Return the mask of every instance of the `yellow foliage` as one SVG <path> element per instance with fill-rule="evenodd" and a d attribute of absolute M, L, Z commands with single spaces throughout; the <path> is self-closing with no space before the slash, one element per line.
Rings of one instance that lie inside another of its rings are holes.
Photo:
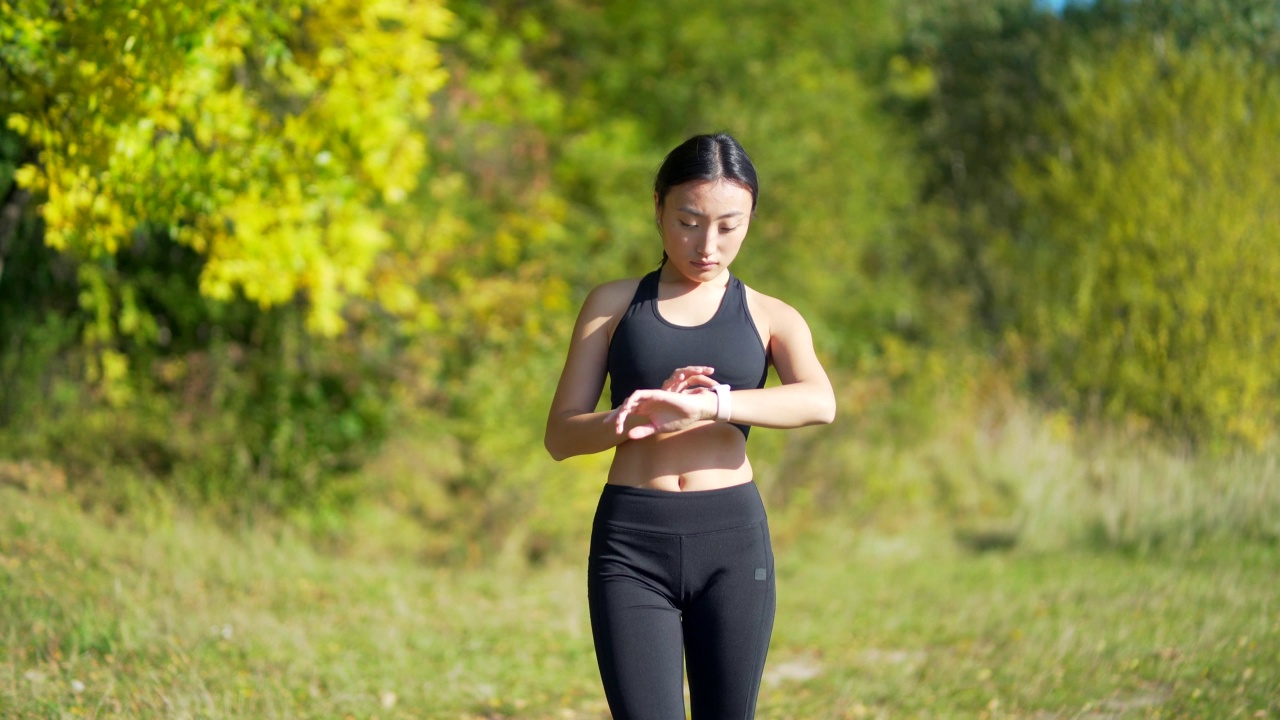
<path fill-rule="evenodd" d="M 17 183 L 40 194 L 47 244 L 89 262 L 118 253 L 141 227 L 161 227 L 208 258 L 200 286 L 207 296 L 223 300 L 239 293 L 267 308 L 305 295 L 310 329 L 329 335 L 343 328 L 342 312 L 351 298 L 368 295 L 377 257 L 388 248 L 383 208 L 406 199 L 427 159 L 420 124 L 430 113 L 428 98 L 446 81 L 435 42 L 450 29 L 451 17 L 440 0 L 314 0 L 266 3 L 220 0 L 157 3 L 136 0 L 105 4 L 71 4 L 50 15 L 48 3 L 18 2 L 0 23 L 0 39 L 21 38 L 27 62 L 0 95 L 9 128 L 24 136 L 39 153 L 39 162 L 19 169 Z M 141 326 L 119 317 L 119 330 L 127 334 Z M 397 306 L 409 310 L 409 295 L 397 294 Z M 107 302 L 97 290 L 92 302 Z"/>

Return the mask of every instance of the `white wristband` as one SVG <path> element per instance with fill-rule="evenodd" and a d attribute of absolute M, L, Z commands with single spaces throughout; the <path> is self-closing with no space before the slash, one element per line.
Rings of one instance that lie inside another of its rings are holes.
<path fill-rule="evenodd" d="M 731 408 L 732 404 L 730 392 L 732 388 L 727 384 L 719 384 L 713 387 L 717 397 L 717 408 L 715 418 L 716 422 L 729 422 L 731 415 Z"/>

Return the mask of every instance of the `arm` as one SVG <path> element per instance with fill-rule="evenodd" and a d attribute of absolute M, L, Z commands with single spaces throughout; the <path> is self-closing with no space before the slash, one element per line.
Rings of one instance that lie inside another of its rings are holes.
<path fill-rule="evenodd" d="M 595 412 L 603 388 L 607 370 L 608 336 L 610 323 L 626 306 L 634 290 L 634 284 L 623 281 L 600 286 L 593 290 L 585 300 L 574 328 L 566 361 L 549 412 L 543 444 L 557 462 L 571 456 L 597 453 L 616 446 L 627 440 L 627 436 L 616 431 L 611 412 Z"/>
<path fill-rule="evenodd" d="M 791 428 L 832 422 L 835 416 L 836 404 L 832 385 L 815 352 L 811 332 L 803 317 L 793 308 L 778 300 L 768 299 L 770 346 L 774 367 L 782 384 L 769 388 L 732 391 L 732 422 L 767 428 Z"/>
<path fill-rule="evenodd" d="M 781 385 L 768 388 L 740 390 L 731 392 L 731 422 L 769 428 L 791 428 L 832 422 L 835 414 L 835 401 L 832 386 L 814 351 L 811 332 L 800 314 L 787 304 L 766 298 L 770 346 L 773 360 Z M 636 439 L 663 432 L 675 432 L 715 418 L 717 407 L 716 396 L 704 388 L 714 383 L 706 375 L 696 374 L 688 378 L 673 377 L 661 390 L 637 390 L 612 415 L 618 424 L 617 431 Z M 648 418 L 647 422 L 634 424 L 636 416 Z"/>

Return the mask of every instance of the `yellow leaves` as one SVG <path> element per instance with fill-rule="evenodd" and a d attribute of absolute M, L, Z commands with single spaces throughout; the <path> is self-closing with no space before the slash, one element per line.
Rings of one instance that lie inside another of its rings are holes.
<path fill-rule="evenodd" d="M 39 189 L 41 179 L 37 168 L 34 165 L 28 164 L 22 166 L 15 171 L 13 176 L 18 185 L 27 189 Z"/>
<path fill-rule="evenodd" d="M 336 68 L 343 65 L 347 57 L 346 53 L 343 48 L 331 46 L 323 49 L 320 54 L 318 60 L 320 65 Z"/>
<path fill-rule="evenodd" d="M 26 116 L 19 113 L 14 113 L 8 116 L 6 124 L 13 131 L 20 135 L 26 136 L 30 130 L 31 122 Z"/>
<path fill-rule="evenodd" d="M 414 289 L 399 278 L 389 273 L 381 273 L 374 283 L 374 297 L 381 306 L 394 315 L 407 316 L 413 313 L 418 303 L 418 296 Z"/>
<path fill-rule="evenodd" d="M 402 203 L 415 187 L 426 160 L 426 143 L 417 124 L 430 110 L 429 98 L 446 80 L 434 40 L 447 31 L 452 17 L 439 0 L 310 0 L 279 7 L 244 1 L 174 4 L 134 2 L 84 7 L 84 12 L 60 17 L 48 31 L 72 40 L 44 75 L 56 85 L 40 89 L 41 96 L 54 98 L 55 107 L 12 108 L 5 123 L 40 151 L 41 164 L 23 166 L 14 174 L 19 185 L 45 194 L 39 205 L 49 245 L 84 259 L 116 254 L 141 226 L 168 228 L 174 238 L 207 256 L 199 287 L 207 297 L 225 301 L 240 293 L 264 307 L 305 299 L 310 329 L 326 335 L 341 331 L 343 312 L 352 298 L 382 298 L 404 314 L 417 314 L 416 275 L 373 289 L 371 278 L 389 244 L 383 206 Z M 96 315 L 93 342 L 109 342 L 115 333 L 146 334 L 146 312 L 122 299 L 130 290 L 98 280 L 83 298 Z M 18 18 L 32 28 L 46 20 Z M 79 44 L 78 39 L 94 37 L 103 42 Z"/>
<path fill-rule="evenodd" d="M 935 91 L 937 84 L 937 78 L 933 69 L 928 63 L 915 63 L 901 55 L 896 55 L 890 59 L 888 84 L 890 91 L 899 97 L 906 100 L 920 100 L 926 98 Z"/>
<path fill-rule="evenodd" d="M 514 267 L 518 262 L 520 254 L 521 242 L 509 229 L 504 227 L 497 230 L 492 239 L 494 256 L 501 267 Z"/>
<path fill-rule="evenodd" d="M 369 292 L 369 275 L 388 238 L 378 223 L 365 217 L 364 208 L 357 205 L 327 203 L 313 199 L 296 181 L 288 181 L 279 188 L 255 185 L 249 194 L 239 198 L 226 209 L 225 218 L 234 231 L 215 242 L 201 278 L 201 292 L 216 298 L 229 298 L 234 288 L 239 288 L 245 296 L 267 307 L 292 300 L 301 293 L 308 299 L 307 328 L 321 335 L 333 335 L 343 329 L 342 311 L 350 297 L 363 297 Z"/>

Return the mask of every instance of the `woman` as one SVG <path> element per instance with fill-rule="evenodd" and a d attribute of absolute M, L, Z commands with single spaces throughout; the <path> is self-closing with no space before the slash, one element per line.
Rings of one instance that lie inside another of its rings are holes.
<path fill-rule="evenodd" d="M 765 514 L 745 451 L 750 427 L 790 428 L 832 421 L 835 409 L 832 387 L 813 349 L 811 333 L 802 317 L 787 304 L 748 288 L 728 271 L 743 243 L 756 206 L 758 184 L 755 169 L 741 145 L 727 134 L 694 136 L 669 153 L 656 176 L 653 203 L 665 254 L 659 269 L 642 278 L 610 282 L 591 290 L 580 312 L 548 418 L 544 444 L 555 459 L 615 449 L 593 526 L 588 571 L 589 606 L 597 658 L 608 702 L 615 720 L 682 720 L 684 716 L 682 657 L 687 663 L 693 720 L 752 718 L 772 628 L 775 603 L 773 560 Z M 610 378 L 612 411 L 595 411 L 607 374 Z M 763 388 L 769 364 L 773 365 L 781 385 Z"/>

